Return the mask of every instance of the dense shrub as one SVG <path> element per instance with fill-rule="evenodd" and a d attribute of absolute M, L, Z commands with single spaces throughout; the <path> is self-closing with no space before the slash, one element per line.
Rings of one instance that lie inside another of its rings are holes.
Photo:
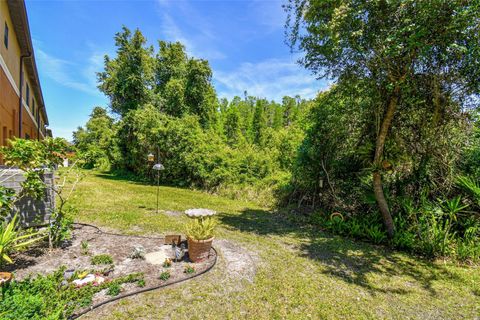
<path fill-rule="evenodd" d="M 182 186 L 196 187 L 214 191 L 219 190 L 229 185 L 237 185 L 254 184 L 271 176 L 278 168 L 277 160 L 281 152 L 293 152 L 286 147 L 282 151 L 278 151 L 275 156 L 268 152 L 260 152 L 257 146 L 245 143 L 242 147 L 234 148 L 227 145 L 214 130 L 205 130 L 201 127 L 198 117 L 188 115 L 181 118 L 177 118 L 161 113 L 152 106 L 147 107 L 130 112 L 123 120 L 121 131 L 126 137 L 122 150 L 126 156 L 125 161 L 127 168 L 145 176 L 152 175 L 151 166 L 146 160 L 146 155 L 150 153 L 158 154 L 166 170 L 161 172 L 161 180 Z"/>
<path fill-rule="evenodd" d="M 347 215 L 328 215 L 319 211 L 311 216 L 312 223 L 340 235 L 361 239 L 378 244 L 390 244 L 394 247 L 399 249 L 418 253 L 432 258 L 449 256 L 464 261 L 476 262 L 480 260 L 480 220 L 470 213 L 462 202 L 460 196 L 449 200 L 432 202 L 425 199 L 420 207 L 415 207 L 411 199 L 404 200 L 402 208 L 395 216 L 395 222 L 396 232 L 394 237 L 389 240 L 382 226 L 378 213 Z"/>
<path fill-rule="evenodd" d="M 95 107 L 92 112 L 89 120 L 84 127 L 79 127 L 73 134 L 73 141 L 76 147 L 77 157 L 84 168 L 90 169 L 95 168 L 103 171 L 107 171 L 111 169 L 113 164 L 120 156 L 118 148 L 117 126 L 113 118 L 109 116 L 106 109 L 99 107 Z"/>
<path fill-rule="evenodd" d="M 330 217 L 315 218 L 317 223 L 337 233 L 367 240 L 377 243 L 390 243 L 396 247 L 421 253 L 431 257 L 444 256 L 456 256 L 461 259 L 478 260 L 478 230 L 476 226 L 480 224 L 479 209 L 479 188 L 475 178 L 478 165 L 474 160 L 480 148 L 476 134 L 470 135 L 477 125 L 474 118 L 460 112 L 456 104 L 444 109 L 441 122 L 432 123 L 428 110 L 417 107 L 420 102 L 404 101 L 402 107 L 410 110 L 409 116 L 399 116 L 392 134 L 386 143 L 384 167 L 384 188 L 387 200 L 392 209 L 396 232 L 393 238 L 388 241 L 378 213 L 377 205 L 371 188 L 372 156 L 374 141 L 370 134 L 374 119 L 367 109 L 362 108 L 363 103 L 370 103 L 362 97 L 364 88 L 336 87 L 319 95 L 309 113 L 305 138 L 300 146 L 297 160 L 294 165 L 291 184 L 284 195 L 284 203 L 320 208 L 327 213 L 338 211 L 343 213 L 345 220 Z M 451 213 L 453 204 L 462 209 Z M 461 175 L 471 173 L 471 177 Z"/>

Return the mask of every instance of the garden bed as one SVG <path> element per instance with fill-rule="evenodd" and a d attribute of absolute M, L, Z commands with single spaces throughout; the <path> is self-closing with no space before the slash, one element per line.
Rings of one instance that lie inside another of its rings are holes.
<path fill-rule="evenodd" d="M 171 245 L 164 244 L 164 238 L 158 237 L 129 236 L 103 232 L 95 227 L 75 224 L 72 240 L 62 248 L 50 250 L 44 246 L 38 246 L 18 254 L 14 258 L 15 264 L 8 266 L 7 271 L 14 272 L 15 280 L 20 281 L 30 276 L 50 274 L 63 267 L 75 275 L 67 281 L 69 286 L 73 286 L 72 278 L 78 278 L 78 274 L 95 274 L 101 276 L 105 281 L 101 290 L 93 295 L 90 306 L 105 302 L 111 299 L 129 295 L 138 291 L 146 291 L 150 289 L 189 279 L 206 271 L 214 265 L 216 260 L 216 252 L 212 248 L 208 258 L 198 263 L 193 263 L 188 260 L 188 251 L 182 259 L 176 262 L 173 258 L 170 266 L 164 266 L 165 257 L 174 257 L 174 252 Z M 144 251 L 146 258 L 132 258 L 132 253 L 139 247 Z M 119 285 L 113 293 L 106 284 L 120 280 Z M 136 281 L 120 281 L 130 276 Z M 80 312 L 84 304 L 76 308 L 75 312 Z M 94 264 L 96 259 L 103 263 Z M 106 261 L 97 258 L 102 256 Z"/>

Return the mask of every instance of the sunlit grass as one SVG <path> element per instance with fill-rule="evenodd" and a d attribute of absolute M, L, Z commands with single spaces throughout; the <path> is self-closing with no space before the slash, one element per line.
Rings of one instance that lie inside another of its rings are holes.
<path fill-rule="evenodd" d="M 217 238 L 224 238 L 250 249 L 257 258 L 257 272 L 253 283 L 232 278 L 221 257 L 216 268 L 208 274 L 184 284 L 126 299 L 93 312 L 86 318 L 95 319 L 169 318 L 178 319 L 356 319 L 382 318 L 395 319 L 473 319 L 480 315 L 480 272 L 478 268 L 461 267 L 450 264 L 434 263 L 383 248 L 336 237 L 308 228 L 300 228 L 265 209 L 248 202 L 235 201 L 192 190 L 167 187 L 160 187 L 159 206 L 161 210 L 180 211 L 196 207 L 210 208 L 219 211 L 220 228 Z M 80 185 L 74 201 L 79 211 L 76 221 L 91 222 L 105 228 L 112 228 L 127 233 L 154 233 L 161 234 L 171 231 L 182 231 L 186 217 L 156 214 L 156 187 L 120 179 L 114 176 L 89 173 Z"/>

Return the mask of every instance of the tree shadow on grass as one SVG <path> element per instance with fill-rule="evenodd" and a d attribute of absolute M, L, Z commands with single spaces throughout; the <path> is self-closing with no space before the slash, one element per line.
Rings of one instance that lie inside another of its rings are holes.
<path fill-rule="evenodd" d="M 132 175 L 127 175 L 115 173 L 111 173 L 105 172 L 102 173 L 98 172 L 100 173 L 95 173 L 94 176 L 102 179 L 116 181 L 120 181 L 141 185 L 154 185 L 154 183 L 153 182 L 142 179 L 139 178 Z"/>
<path fill-rule="evenodd" d="M 107 180 L 124 182 L 136 185 L 147 186 L 157 186 L 156 176 L 152 176 L 152 179 L 148 180 L 138 176 L 132 173 L 100 172 L 95 172 L 94 175 L 95 177 Z M 189 190 L 189 188 L 182 186 L 177 185 L 170 183 L 168 183 L 160 178 L 160 182 L 159 187 L 171 187 L 179 189 L 184 189 Z"/>
<path fill-rule="evenodd" d="M 285 214 L 276 214 L 263 210 L 246 209 L 239 215 L 220 214 L 219 218 L 227 228 L 260 235 L 272 235 L 292 237 L 299 241 L 298 250 L 298 255 L 317 261 L 322 267 L 323 273 L 334 277 L 347 283 L 352 283 L 366 289 L 373 295 L 381 293 L 407 294 L 411 291 L 408 287 L 420 286 L 432 296 L 437 294 L 433 286 L 434 281 L 441 279 L 449 279 L 459 281 L 464 281 L 459 276 L 449 271 L 446 267 L 419 257 L 411 257 L 381 246 L 376 246 L 358 241 L 331 235 L 311 226 L 297 224 Z M 407 278 L 398 283 L 393 283 L 397 277 Z M 382 280 L 373 281 L 372 278 L 381 278 Z M 390 279 L 390 287 L 386 282 Z M 384 283 L 380 286 L 376 281 Z"/>

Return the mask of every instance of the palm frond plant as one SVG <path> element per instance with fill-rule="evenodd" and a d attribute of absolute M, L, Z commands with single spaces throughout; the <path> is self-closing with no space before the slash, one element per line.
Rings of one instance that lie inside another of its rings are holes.
<path fill-rule="evenodd" d="M 18 225 L 18 215 L 15 215 L 9 222 L 5 222 L 0 225 L 0 267 L 6 262 L 12 264 L 13 262 L 10 256 L 11 253 L 25 248 L 38 241 L 45 237 L 41 232 L 25 233 L 27 234 L 21 232 Z"/>
<path fill-rule="evenodd" d="M 458 185 L 473 196 L 473 197 L 479 206 L 480 204 L 480 184 L 471 177 L 467 176 L 460 176 L 458 177 L 457 178 L 457 185 Z"/>

